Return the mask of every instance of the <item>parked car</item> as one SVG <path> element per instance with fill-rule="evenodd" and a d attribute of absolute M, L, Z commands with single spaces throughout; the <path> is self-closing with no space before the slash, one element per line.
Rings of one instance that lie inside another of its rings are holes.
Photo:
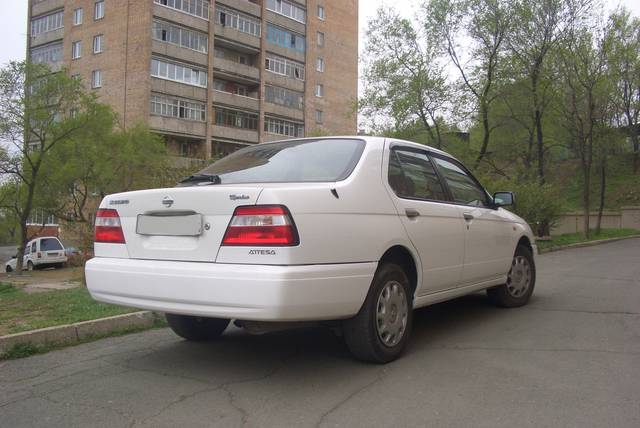
<path fill-rule="evenodd" d="M 60 240 L 56 237 L 51 236 L 49 237 L 40 237 L 29 241 L 25 248 L 25 254 L 23 260 L 23 268 L 30 271 L 37 268 L 52 267 L 60 268 L 67 260 L 65 249 Z M 5 272 L 11 272 L 16 269 L 17 261 L 16 254 L 14 257 L 5 264 Z"/>
<path fill-rule="evenodd" d="M 504 191 L 491 196 L 459 161 L 441 150 L 405 141 L 370 137 L 326 137 L 265 143 L 240 150 L 187 178 L 175 188 L 138 191 L 107 196 L 100 204 L 95 223 L 95 257 L 86 264 L 86 281 L 92 296 L 99 301 L 165 312 L 170 328 L 187 340 L 211 340 L 221 335 L 231 320 L 250 331 L 265 331 L 297 325 L 302 321 L 325 321 L 342 330 L 347 346 L 358 359 L 383 363 L 398 358 L 410 337 L 413 309 L 483 290 L 498 306 L 515 307 L 527 304 L 535 285 L 534 237 L 526 222 L 502 207 L 513 204 L 513 194 Z"/>

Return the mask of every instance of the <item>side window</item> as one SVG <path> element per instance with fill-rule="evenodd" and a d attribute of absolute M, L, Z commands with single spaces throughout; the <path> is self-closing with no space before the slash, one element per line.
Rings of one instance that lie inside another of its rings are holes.
<path fill-rule="evenodd" d="M 36 253 L 37 249 L 36 251 L 36 246 L 37 242 L 35 240 L 31 245 L 31 254 Z"/>
<path fill-rule="evenodd" d="M 476 182 L 471 176 L 460 167 L 454 163 L 440 158 L 433 158 L 438 167 L 442 175 L 446 181 L 453 198 L 455 202 L 478 207 L 488 207 L 487 194 Z"/>
<path fill-rule="evenodd" d="M 436 172 L 427 154 L 423 152 L 399 149 L 392 149 L 391 154 L 389 168 L 389 184 L 398 196 L 419 199 L 446 201 L 447 198 Z"/>

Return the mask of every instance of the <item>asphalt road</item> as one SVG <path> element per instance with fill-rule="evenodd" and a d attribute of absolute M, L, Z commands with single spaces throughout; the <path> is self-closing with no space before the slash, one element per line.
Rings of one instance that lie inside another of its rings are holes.
<path fill-rule="evenodd" d="M 412 342 L 406 354 L 400 360 L 382 367 L 352 361 L 340 340 L 322 328 L 255 337 L 236 329 L 227 332 L 220 342 L 208 344 L 186 343 L 164 329 L 100 341 L 21 360 L 0 362 L 0 427 L 232 427 L 239 426 L 292 427 L 296 426 L 386 427 L 441 426 L 520 427 L 640 427 L 640 238 L 598 246 L 552 253 L 538 257 L 538 286 L 529 307 L 509 310 L 492 308 L 482 293 L 417 311 Z"/>

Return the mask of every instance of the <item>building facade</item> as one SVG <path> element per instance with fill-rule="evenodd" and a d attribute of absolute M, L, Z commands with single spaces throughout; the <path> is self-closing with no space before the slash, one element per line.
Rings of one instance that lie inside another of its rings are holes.
<path fill-rule="evenodd" d="M 358 24 L 357 20 L 358 0 L 29 0 L 29 33 L 27 53 L 31 61 L 48 63 L 54 69 L 67 68 L 70 74 L 80 78 L 119 114 L 120 120 L 124 127 L 143 122 L 163 136 L 171 153 L 182 157 L 203 159 L 226 154 L 246 145 L 282 139 L 327 134 L 356 134 Z"/>

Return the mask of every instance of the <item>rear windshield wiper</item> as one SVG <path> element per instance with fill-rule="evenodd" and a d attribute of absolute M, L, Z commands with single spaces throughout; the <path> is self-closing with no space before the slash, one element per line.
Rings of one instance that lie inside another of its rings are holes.
<path fill-rule="evenodd" d="M 220 184 L 221 180 L 218 175 L 208 174 L 195 174 L 185 178 L 179 182 L 178 187 L 188 186 L 200 183 L 200 185 L 216 184 Z"/>

